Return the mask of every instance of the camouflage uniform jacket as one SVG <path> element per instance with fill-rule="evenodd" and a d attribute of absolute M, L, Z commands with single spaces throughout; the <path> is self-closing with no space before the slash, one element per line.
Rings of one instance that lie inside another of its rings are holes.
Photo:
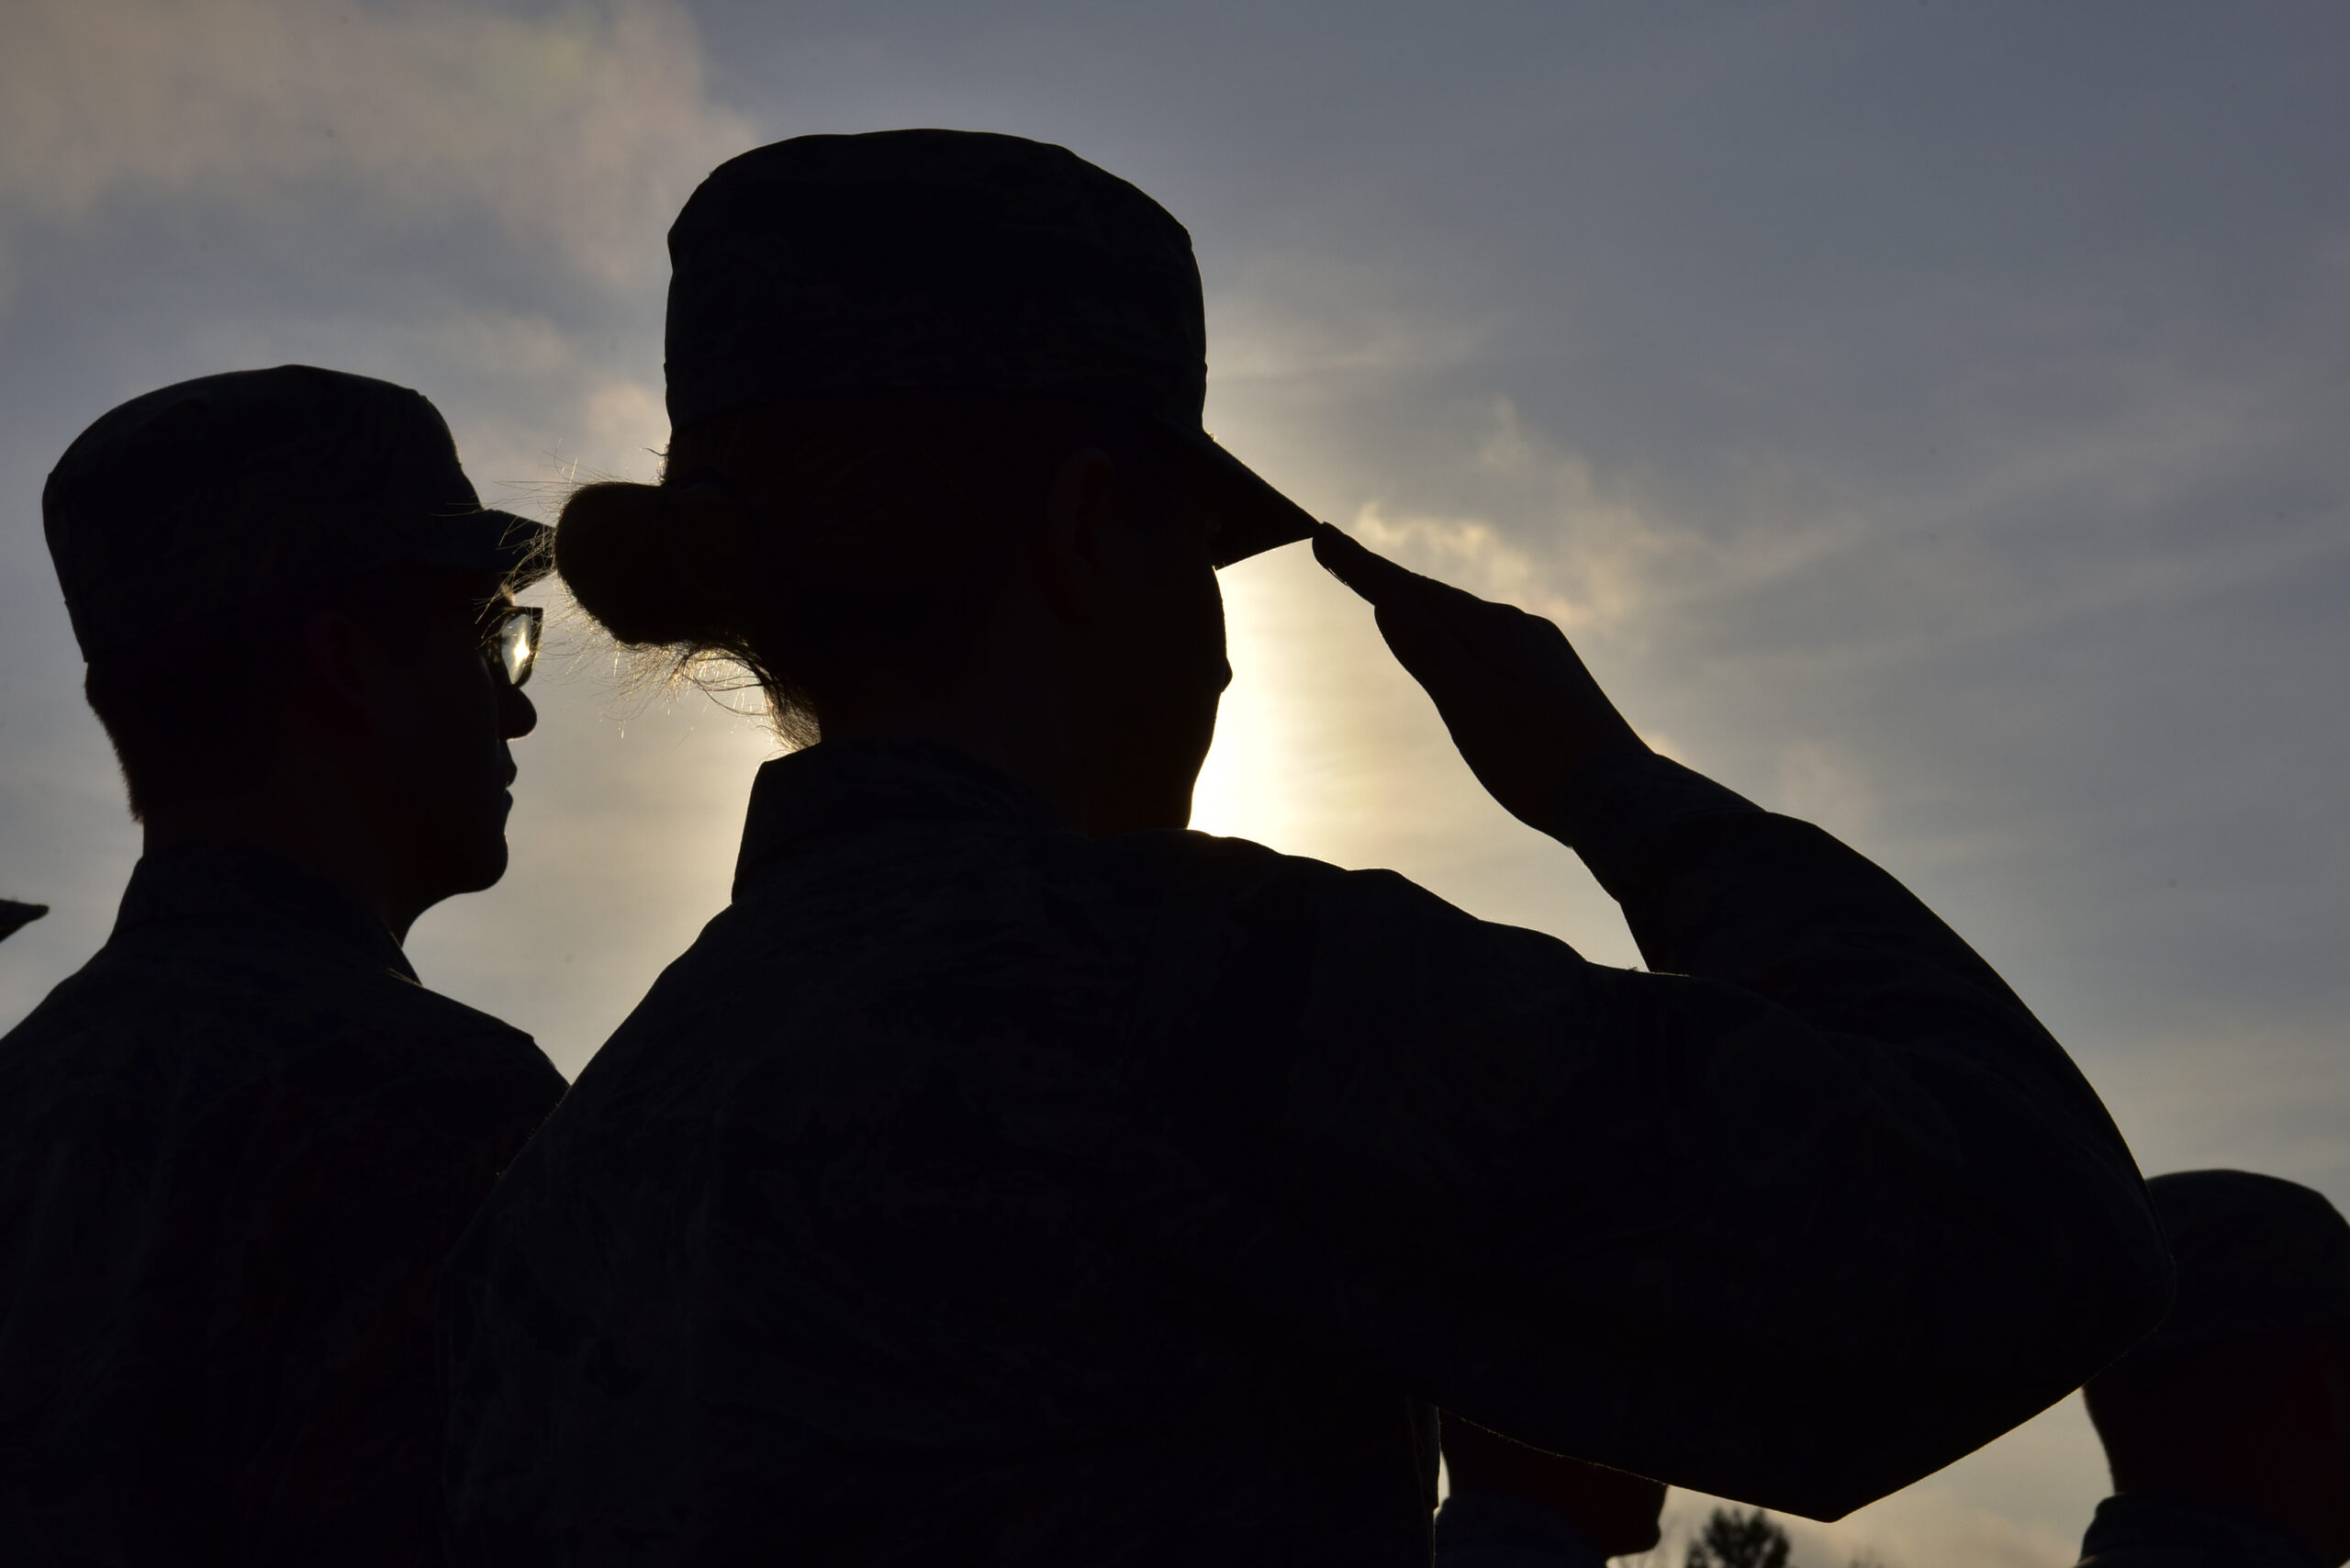
<path fill-rule="evenodd" d="M 0 1561 L 12 1564 L 410 1564 L 439 1560 L 432 1301 L 444 1255 L 510 1155 L 560 1095 L 564 1081 L 526 1035 L 422 988 L 383 925 L 334 887 L 258 855 L 207 847 L 150 856 L 136 868 L 107 944 L 0 1042 Z"/>
<path fill-rule="evenodd" d="M 2084 1540 L 2079 1568 L 2329 1568 L 2318 1552 L 2277 1524 L 2228 1509 L 2172 1498 L 2117 1495 L 2101 1502 Z"/>
<path fill-rule="evenodd" d="M 1587 771 L 1563 806 L 1567 834 L 1630 918 L 1654 973 L 1595 967 L 1550 936 L 1479 922 L 1389 871 L 1351 871 L 1192 832 L 1081 838 L 1004 776 L 937 747 L 828 743 L 767 764 L 754 790 L 732 903 L 664 975 L 516 1163 L 451 1264 L 449 1494 L 460 1561 L 475 1564 L 735 1562 L 765 1553 L 822 1564 L 1427 1563 L 1438 1405 L 1545 1448 L 1774 1506 L 1832 1516 L 1933 1469 L 2062 1395 L 2152 1325 L 2167 1303 L 2170 1266 L 2132 1162 L 2091 1090 L 1994 972 L 1892 879 L 1813 827 L 1766 813 L 1673 764 L 1648 757 Z"/>

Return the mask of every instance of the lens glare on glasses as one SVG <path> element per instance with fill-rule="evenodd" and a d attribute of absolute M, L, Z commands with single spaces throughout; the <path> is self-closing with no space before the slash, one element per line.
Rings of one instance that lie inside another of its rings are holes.
<path fill-rule="evenodd" d="M 509 684 L 518 688 L 525 684 L 532 671 L 539 648 L 543 609 L 518 605 L 501 616 L 491 633 L 490 646 Z"/>

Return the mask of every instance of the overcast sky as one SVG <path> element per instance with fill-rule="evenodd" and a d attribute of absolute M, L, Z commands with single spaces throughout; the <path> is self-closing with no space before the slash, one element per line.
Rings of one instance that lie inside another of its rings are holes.
<path fill-rule="evenodd" d="M 39 533 L 39 485 L 73 435 L 113 403 L 189 375 L 299 360 L 394 378 L 436 399 L 488 499 L 544 509 L 575 476 L 651 476 L 664 438 L 659 345 L 666 224 L 700 174 L 733 152 L 788 135 L 929 124 L 1058 140 L 1152 193 L 1192 229 L 1208 288 L 1211 430 L 1303 503 L 1422 568 L 1559 618 L 1651 742 L 1765 804 L 1815 819 L 1898 873 L 1986 954 L 2076 1053 L 2151 1171 L 2224 1162 L 2287 1175 L 2350 1200 L 2349 942 L 2350 595 L 2350 8 L 2289 4 L 1182 5 L 323 5 L 287 0 L 14 0 L 0 69 L 0 894 L 56 906 L 0 949 L 0 1029 L 95 948 L 137 848 Z M 576 629 L 532 688 L 543 719 L 518 753 L 513 868 L 498 890 L 428 914 L 409 947 L 427 982 L 516 1022 L 573 1072 L 723 900 L 744 798 L 767 739 L 703 699 L 629 700 Z M 1553 930 L 1598 960 L 1636 961 L 1614 909 L 1572 860 L 1485 802 L 1355 603 L 1293 547 L 1226 573 L 1237 670 L 1196 824 L 1351 865 L 1393 865 L 1480 914 Z M 1805 1568 L 1873 1551 L 1891 1568 L 2065 1564 L 2105 1477 L 2077 1402 L 1841 1527 L 1797 1532 Z"/>

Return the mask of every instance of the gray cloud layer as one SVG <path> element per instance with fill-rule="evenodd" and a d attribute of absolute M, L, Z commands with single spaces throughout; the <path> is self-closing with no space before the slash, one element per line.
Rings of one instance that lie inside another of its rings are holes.
<path fill-rule="evenodd" d="M 606 5 L 36 4 L 15 8 L 0 103 L 0 893 L 59 906 L 0 951 L 0 1025 L 95 946 L 134 850 L 37 533 L 39 479 L 79 427 L 119 398 L 189 374 L 297 358 L 418 384 L 448 410 L 476 478 L 527 503 L 576 471 L 648 474 L 659 442 L 660 232 L 694 179 L 727 153 L 781 134 L 933 123 L 1060 140 L 1153 192 L 1192 228 L 1211 293 L 1211 427 L 1306 503 L 1427 568 L 1559 616 L 1658 744 L 1762 801 L 1817 818 L 1896 868 L 1994 959 L 2077 1052 L 2151 1167 L 2241 1162 L 2350 1193 L 2345 782 L 2350 387 L 2350 117 L 2337 86 L 2350 17 L 2281 5 L 1540 6 Z M 698 700 L 619 717 L 588 644 L 543 682 L 542 732 L 522 745 L 514 873 L 498 890 L 428 916 L 415 946 L 427 978 L 524 1025 L 574 1068 L 723 898 L 734 826 L 763 739 Z M 1481 913 L 1552 929 L 1609 962 L 1634 957 L 1588 879 L 1483 801 L 1355 608 L 1304 561 L 1274 557 L 1230 574 L 1239 682 L 1202 797 L 1203 824 L 1360 864 L 1392 863 Z M 2100 1478 L 2077 1415 L 2058 1415 L 1835 1535 L 1912 1562 L 2054 1562 Z"/>

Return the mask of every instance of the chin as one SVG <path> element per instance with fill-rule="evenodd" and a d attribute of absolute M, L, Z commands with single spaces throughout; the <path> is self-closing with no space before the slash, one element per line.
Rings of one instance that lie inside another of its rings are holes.
<path fill-rule="evenodd" d="M 510 857 L 509 847 L 502 834 L 492 844 L 484 846 L 472 864 L 473 879 L 465 891 L 486 890 L 502 879 L 509 867 Z"/>
<path fill-rule="evenodd" d="M 474 838 L 462 846 L 453 844 L 448 854 L 442 858 L 442 882 L 447 890 L 440 896 L 446 898 L 487 890 L 500 880 L 508 868 L 510 855 L 502 831 L 494 834 Z"/>

